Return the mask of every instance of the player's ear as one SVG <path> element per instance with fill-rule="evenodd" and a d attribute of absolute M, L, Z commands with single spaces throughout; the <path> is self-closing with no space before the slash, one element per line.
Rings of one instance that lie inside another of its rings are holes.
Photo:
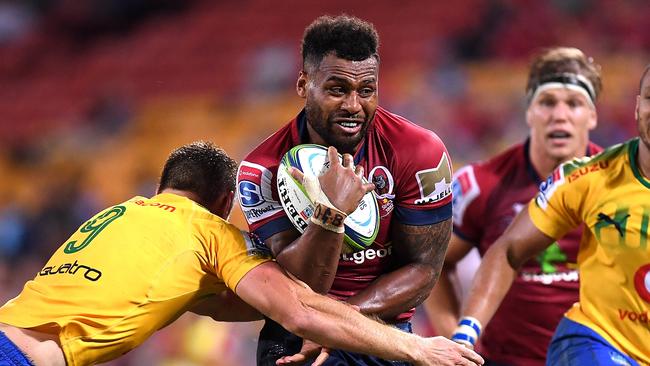
<path fill-rule="evenodd" d="M 638 121 L 639 119 L 639 114 L 640 98 L 641 98 L 640 95 L 637 95 L 636 98 L 635 115 L 635 120 Z"/>
<path fill-rule="evenodd" d="M 225 213 L 225 219 L 229 221 L 230 217 L 234 204 L 235 197 L 235 193 L 234 191 L 230 191 L 226 194 L 225 201 L 225 206 L 227 210 Z"/>
<path fill-rule="evenodd" d="M 296 91 L 298 95 L 302 98 L 306 98 L 307 94 L 307 86 L 308 78 L 307 74 L 304 70 L 300 70 L 299 76 L 296 82 Z"/>
<path fill-rule="evenodd" d="M 222 194 L 216 198 L 212 204 L 208 208 L 212 213 L 226 220 L 228 220 L 232 210 L 234 203 L 234 199 L 235 195 L 234 191 L 229 191 L 229 192 Z"/>

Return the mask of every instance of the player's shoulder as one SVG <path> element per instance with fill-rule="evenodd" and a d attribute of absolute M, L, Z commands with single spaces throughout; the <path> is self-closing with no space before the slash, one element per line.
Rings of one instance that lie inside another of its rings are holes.
<path fill-rule="evenodd" d="M 293 126 L 294 120 L 284 126 L 268 137 L 247 154 L 243 159 L 242 163 L 246 162 L 261 165 L 265 165 L 277 163 L 285 152 L 291 147 L 293 142 L 292 133 L 295 132 L 291 130 L 296 126 Z"/>
<path fill-rule="evenodd" d="M 570 183 L 580 180 L 585 181 L 593 179 L 579 179 L 585 176 L 589 176 L 590 178 L 605 177 L 611 176 L 611 170 L 619 169 L 627 163 L 629 156 L 630 149 L 634 149 L 635 139 L 613 145 L 604 149 L 601 148 L 597 154 L 580 158 L 575 158 L 560 165 L 554 174 L 567 177 L 567 182 Z"/>
<path fill-rule="evenodd" d="M 493 156 L 485 160 L 476 163 L 476 170 L 486 174 L 504 175 L 507 172 L 513 169 L 517 169 L 522 167 L 525 165 L 526 157 L 526 143 L 519 143 L 509 147 Z"/>
<path fill-rule="evenodd" d="M 412 148 L 432 146 L 430 144 L 438 145 L 444 148 L 444 144 L 436 133 L 417 124 L 400 115 L 391 112 L 379 106 L 376 112 L 374 129 L 377 134 L 396 148 L 401 148 L 405 147 Z"/>
<path fill-rule="evenodd" d="M 454 177 L 461 179 L 464 175 L 467 179 L 471 178 L 476 184 L 481 186 L 484 192 L 488 192 L 496 183 L 501 181 L 503 177 L 511 175 L 512 170 L 524 168 L 525 162 L 525 149 L 524 144 L 515 144 L 494 156 L 470 164 L 459 169 Z"/>
<path fill-rule="evenodd" d="M 559 165 L 547 179 L 540 184 L 539 189 L 539 193 L 536 199 L 537 205 L 545 209 L 549 202 L 557 196 L 557 192 L 563 192 L 570 196 L 574 192 L 581 192 L 582 196 L 586 192 L 595 192 L 607 185 L 608 180 L 614 179 L 618 176 L 618 172 L 624 170 L 628 162 L 629 149 L 634 147 L 634 139 L 626 142 L 614 145 L 607 148 L 595 155 L 572 159 Z"/>

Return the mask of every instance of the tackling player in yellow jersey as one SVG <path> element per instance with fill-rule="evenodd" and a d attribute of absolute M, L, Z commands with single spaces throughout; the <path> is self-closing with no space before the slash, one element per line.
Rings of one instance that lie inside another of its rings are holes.
<path fill-rule="evenodd" d="M 254 237 L 225 221 L 232 208 L 237 164 L 221 150 L 208 143 L 199 142 L 184 146 L 172 152 L 163 170 L 157 195 L 152 198 L 136 197 L 104 210 L 85 223 L 56 251 L 36 277 L 27 283 L 19 295 L 0 308 L 0 365 L 87 365 L 111 360 L 138 346 L 154 332 L 172 322 L 187 310 L 222 320 L 250 320 L 262 318 L 247 303 L 293 332 L 322 344 L 427 365 L 474 365 L 482 362 L 479 356 L 459 345 L 442 338 L 421 338 L 367 319 L 350 307 L 314 293 L 307 287 L 291 280 L 266 253 L 265 246 Z M 362 183 L 360 171 L 333 163 L 331 168 L 318 178 L 324 186 L 338 187 L 330 201 L 339 203 L 339 209 L 347 213 L 352 212 L 363 195 L 375 186 Z M 338 161 L 336 149 L 330 148 L 330 161 Z M 294 172 L 295 179 L 303 179 L 299 173 Z"/>
<path fill-rule="evenodd" d="M 516 218 L 507 230 L 487 252 L 476 276 L 462 314 L 472 320 L 458 329 L 459 333 L 471 336 L 480 333 L 481 323 L 488 323 L 513 280 L 517 269 L 528 259 L 537 254 L 577 225 L 585 223 L 578 259 L 581 280 L 579 301 L 565 315 L 557 329 L 549 347 L 546 364 L 555 366 L 600 365 L 650 365 L 650 323 L 647 316 L 650 311 L 650 245 L 648 235 L 650 214 L 650 64 L 642 75 L 636 107 L 636 115 L 639 137 L 609 148 L 592 158 L 577 159 L 562 165 L 541 185 L 539 194 Z"/>

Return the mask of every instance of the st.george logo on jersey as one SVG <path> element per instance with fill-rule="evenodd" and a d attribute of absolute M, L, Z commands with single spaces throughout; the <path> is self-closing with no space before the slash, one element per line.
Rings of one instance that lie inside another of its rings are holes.
<path fill-rule="evenodd" d="M 280 162 L 277 175 L 277 186 L 282 206 L 289 219 L 300 233 L 304 232 L 314 209 L 313 204 L 307 196 L 301 183 L 296 181 L 287 171 L 288 166 L 295 167 L 305 174 L 319 175 L 323 169 L 328 167 L 327 156 L 327 148 L 313 144 L 306 144 L 293 147 L 284 156 Z M 379 229 L 379 210 L 373 191 L 365 194 L 357 209 L 347 217 L 345 221 L 344 251 L 351 252 L 365 249 L 373 244 Z M 339 160 L 343 159 L 339 154 Z"/>

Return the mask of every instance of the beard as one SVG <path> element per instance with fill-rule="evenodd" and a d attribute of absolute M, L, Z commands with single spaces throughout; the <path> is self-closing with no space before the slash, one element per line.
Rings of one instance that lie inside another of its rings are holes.
<path fill-rule="evenodd" d="M 316 133 L 330 146 L 334 146 L 340 154 L 346 153 L 354 155 L 356 148 L 365 135 L 371 121 L 374 115 L 366 116 L 359 132 L 353 135 L 346 135 L 338 134 L 333 127 L 337 124 L 334 119 L 343 117 L 346 118 L 352 116 L 348 113 L 344 112 L 333 112 L 327 116 L 318 103 L 311 103 L 307 102 L 305 108 L 307 121 Z"/>

